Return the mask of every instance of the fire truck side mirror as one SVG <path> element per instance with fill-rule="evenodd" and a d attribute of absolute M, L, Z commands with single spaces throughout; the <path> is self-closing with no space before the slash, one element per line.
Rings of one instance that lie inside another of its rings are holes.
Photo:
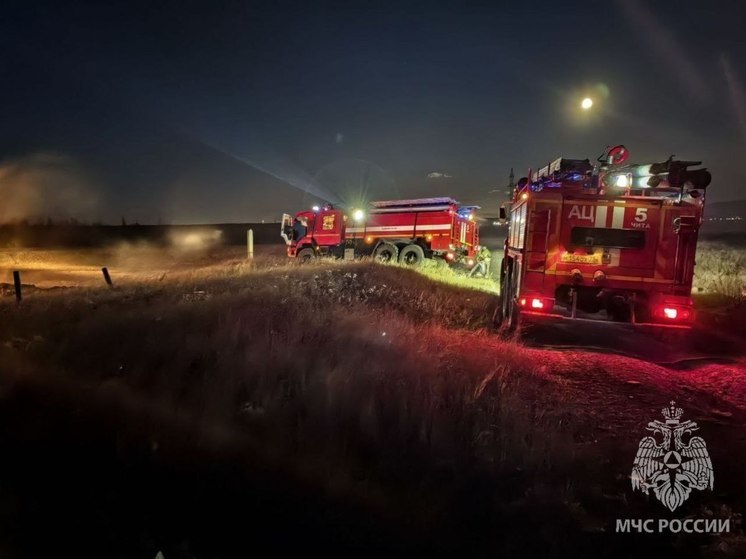
<path fill-rule="evenodd" d="M 501 206 L 499 209 L 499 218 L 501 221 L 505 221 L 507 218 L 507 213 L 505 207 Z"/>

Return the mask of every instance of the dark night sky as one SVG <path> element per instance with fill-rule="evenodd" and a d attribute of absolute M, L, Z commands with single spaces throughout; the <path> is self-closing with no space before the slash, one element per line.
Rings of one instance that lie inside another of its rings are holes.
<path fill-rule="evenodd" d="M 526 0 L 519 2 L 170 2 L 17 2 L 3 7 L 0 23 L 0 206 L 0 221 L 26 214 L 77 214 L 88 219 L 190 222 L 269 220 L 317 200 L 313 193 L 329 192 L 349 203 L 372 198 L 448 195 L 494 208 L 499 199 L 488 190 L 505 185 L 510 166 L 520 175 L 556 157 L 596 157 L 607 144 L 626 143 L 634 161 L 661 160 L 670 155 L 703 160 L 715 175 L 710 191 L 711 200 L 746 199 L 746 39 L 746 6 L 742 0 L 709 2 L 624 0 L 568 2 Z M 581 114 L 578 102 L 587 94 L 597 102 L 592 111 Z"/>

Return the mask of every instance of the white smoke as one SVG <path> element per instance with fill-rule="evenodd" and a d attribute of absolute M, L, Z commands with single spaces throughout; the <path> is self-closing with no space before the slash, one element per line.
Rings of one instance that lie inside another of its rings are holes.
<path fill-rule="evenodd" d="M 22 220 L 42 220 L 48 217 L 55 219 L 65 219 L 73 217 L 80 220 L 91 219 L 96 205 L 96 198 L 90 180 L 80 166 L 68 156 L 49 152 L 41 152 L 0 161 L 0 224 Z"/>

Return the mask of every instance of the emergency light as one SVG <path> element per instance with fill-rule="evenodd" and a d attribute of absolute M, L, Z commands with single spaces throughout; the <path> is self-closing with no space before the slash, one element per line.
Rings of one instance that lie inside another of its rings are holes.
<path fill-rule="evenodd" d="M 616 173 L 605 176 L 603 179 L 604 185 L 624 189 L 633 187 L 633 177 L 631 173 Z"/>

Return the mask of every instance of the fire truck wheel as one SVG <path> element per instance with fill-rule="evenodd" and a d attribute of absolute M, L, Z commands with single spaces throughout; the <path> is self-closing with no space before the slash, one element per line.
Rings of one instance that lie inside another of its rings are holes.
<path fill-rule="evenodd" d="M 517 328 L 519 320 L 519 310 L 514 300 L 514 290 L 515 290 L 512 265 L 509 262 L 508 268 L 502 276 L 501 288 L 502 319 L 506 322 L 509 331 L 513 331 Z"/>
<path fill-rule="evenodd" d="M 498 328 L 500 327 L 503 321 L 502 301 L 500 300 L 496 306 L 492 317 L 493 327 Z"/>
<path fill-rule="evenodd" d="M 504 268 L 501 270 L 500 281 L 501 311 L 502 319 L 509 317 L 509 303 L 511 296 L 511 274 Z"/>
<path fill-rule="evenodd" d="M 399 254 L 398 248 L 394 244 L 390 243 L 380 243 L 376 248 L 373 254 L 374 258 L 378 261 L 383 263 L 396 262 Z"/>
<path fill-rule="evenodd" d="M 304 264 L 312 261 L 316 258 L 316 254 L 312 248 L 304 248 L 299 251 L 296 256 L 299 263 Z"/>
<path fill-rule="evenodd" d="M 402 249 L 399 254 L 399 262 L 406 265 L 415 267 L 421 265 L 425 258 L 423 249 L 419 245 L 411 244 Z"/>
<path fill-rule="evenodd" d="M 509 331 L 513 332 L 518 328 L 520 315 L 520 308 L 518 307 L 513 299 L 509 302 L 510 310 L 510 314 L 508 318 L 508 327 Z"/>
<path fill-rule="evenodd" d="M 505 314 L 505 293 L 507 288 L 505 281 L 505 269 L 501 266 L 499 282 L 500 292 L 500 297 L 493 315 L 493 323 L 494 327 L 500 327 L 503 322 Z"/>

